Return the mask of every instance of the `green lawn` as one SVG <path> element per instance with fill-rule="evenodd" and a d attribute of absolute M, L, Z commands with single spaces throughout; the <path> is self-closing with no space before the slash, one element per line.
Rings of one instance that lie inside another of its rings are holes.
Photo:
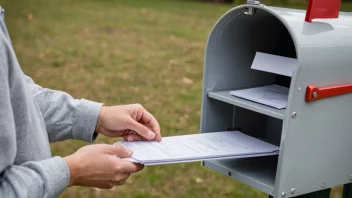
<path fill-rule="evenodd" d="M 217 5 L 186 1 L 156 0 L 9 0 L 0 0 L 0 4 L 7 8 L 6 18 L 18 58 L 25 73 L 33 77 L 36 82 L 45 87 L 66 91 L 76 98 L 84 98 L 103 102 L 107 105 L 135 103 L 141 103 L 156 116 L 161 125 L 163 136 L 199 133 L 203 60 L 205 43 L 212 27 L 221 15 L 235 5 Z M 188 163 L 150 167 L 146 167 L 142 172 L 132 176 L 124 186 L 110 190 L 99 190 L 90 188 L 74 187 L 67 189 L 61 197 L 134 197 L 139 198 L 158 197 L 162 198 L 197 197 L 238 197 L 264 198 L 266 195 L 247 186 L 200 166 L 200 163 Z M 73 152 L 86 143 L 78 141 L 66 141 L 52 144 L 53 154 L 64 156 Z M 112 143 L 117 140 L 99 137 L 97 143 Z M 340 196 L 340 189 L 336 187 L 334 197 Z M 343 8 L 351 10 L 350 5 Z M 291 6 L 303 6 L 298 3 Z"/>

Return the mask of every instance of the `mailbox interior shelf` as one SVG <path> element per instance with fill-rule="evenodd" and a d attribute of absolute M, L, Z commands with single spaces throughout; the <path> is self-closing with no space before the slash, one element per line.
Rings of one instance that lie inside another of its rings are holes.
<path fill-rule="evenodd" d="M 271 156 L 269 157 L 263 157 L 245 158 L 224 160 L 210 161 L 205 161 L 205 166 L 206 166 L 221 173 L 245 184 L 255 188 L 272 196 L 274 191 L 275 186 L 275 182 L 277 166 L 277 160 L 278 160 L 277 156 Z"/>
<path fill-rule="evenodd" d="M 264 105 L 254 102 L 244 99 L 233 96 L 228 93 L 231 91 L 218 91 L 216 92 L 210 92 L 208 93 L 208 97 L 227 103 L 237 106 L 266 115 L 282 120 L 284 119 L 285 109 L 278 109 Z"/>

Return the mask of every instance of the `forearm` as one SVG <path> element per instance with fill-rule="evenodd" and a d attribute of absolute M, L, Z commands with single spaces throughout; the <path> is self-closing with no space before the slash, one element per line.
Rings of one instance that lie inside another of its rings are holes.
<path fill-rule="evenodd" d="M 73 97 L 66 93 L 59 91 L 43 88 L 37 85 L 27 76 L 25 76 L 27 83 L 30 88 L 35 101 L 39 107 L 47 128 L 49 139 L 51 142 L 69 139 L 77 139 L 89 142 L 93 142 L 96 136 L 95 131 L 97 121 L 102 104 L 83 99 L 74 99 Z"/>

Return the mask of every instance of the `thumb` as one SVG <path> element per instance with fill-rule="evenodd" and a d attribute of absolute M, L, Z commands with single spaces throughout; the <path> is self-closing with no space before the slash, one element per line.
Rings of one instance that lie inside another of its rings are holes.
<path fill-rule="evenodd" d="M 116 144 L 112 145 L 108 145 L 108 149 L 107 147 L 109 153 L 118 157 L 124 158 L 131 157 L 133 153 L 134 152 L 130 149 L 119 144 Z"/>
<path fill-rule="evenodd" d="M 141 136 L 149 140 L 150 140 L 154 139 L 156 134 L 153 132 L 148 128 L 142 124 L 138 122 L 131 118 L 129 122 L 127 127 L 131 130 L 135 131 L 136 132 Z"/>

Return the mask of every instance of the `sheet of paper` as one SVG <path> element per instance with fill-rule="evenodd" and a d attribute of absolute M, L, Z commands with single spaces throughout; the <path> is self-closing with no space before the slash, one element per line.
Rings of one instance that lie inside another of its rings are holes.
<path fill-rule="evenodd" d="M 289 88 L 284 87 L 277 85 L 273 84 L 275 85 L 271 85 L 253 88 L 241 90 L 231 91 L 228 93 L 230 94 L 237 97 L 243 98 L 249 100 L 269 106 L 279 109 L 283 109 L 286 108 L 288 99 Z"/>
<path fill-rule="evenodd" d="M 177 163 L 195 161 L 229 158 L 234 158 L 244 156 L 248 157 L 258 155 L 273 155 L 279 148 L 276 146 L 246 135 L 238 131 L 225 131 L 223 132 L 217 132 L 197 134 L 178 136 L 164 137 L 162 142 L 139 141 L 133 142 L 120 141 L 115 143 L 128 147 L 134 151 L 132 158 L 125 160 L 130 160 L 144 164 L 158 164 Z"/>
<path fill-rule="evenodd" d="M 257 52 L 256 54 L 253 62 L 251 68 L 254 69 L 267 72 L 278 74 L 286 76 L 292 76 L 294 70 L 298 67 L 298 63 L 297 59 L 286 57 L 268 54 Z"/>
<path fill-rule="evenodd" d="M 235 159 L 242 158 L 258 157 L 265 156 L 278 155 L 278 153 L 276 152 L 270 152 L 272 153 L 255 154 L 245 155 L 241 155 L 225 157 L 204 158 L 200 158 L 183 160 L 162 161 L 160 160 L 152 163 L 150 162 L 145 163 L 144 165 L 150 166 L 153 165 L 172 164 L 177 163 L 185 163 L 203 161 L 221 160 L 226 159 L 232 159 L 237 158 Z M 131 158 L 126 158 L 124 159 L 132 162 L 139 163 L 141 162 Z"/>

